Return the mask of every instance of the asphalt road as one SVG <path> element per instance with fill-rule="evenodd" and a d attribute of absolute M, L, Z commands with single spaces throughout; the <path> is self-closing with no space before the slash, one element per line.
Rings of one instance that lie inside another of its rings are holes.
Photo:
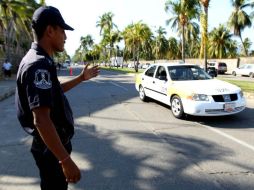
<path fill-rule="evenodd" d="M 170 189 L 177 190 L 201 190 L 206 189 L 217 190 L 254 190 L 254 116 L 254 100 L 249 100 L 245 111 L 237 115 L 226 117 L 189 117 L 185 120 L 175 119 L 171 113 L 170 108 L 153 101 L 146 103 L 141 102 L 134 87 L 134 76 L 102 71 L 100 76 L 88 82 L 84 82 L 67 94 L 74 113 L 76 128 L 76 132 L 73 142 L 73 151 L 72 156 L 81 168 L 83 177 L 78 184 L 69 186 L 73 190 L 166 190 Z M 32 139 L 21 130 L 15 117 L 14 97 L 0 102 L 1 113 L 0 118 L 0 163 L 0 190 L 10 190 L 14 189 L 27 190 L 37 190 L 39 182 L 38 174 L 28 150 Z M 68 75 L 68 71 L 62 71 L 61 75 Z M 64 76 L 60 80 L 66 80 L 71 76 Z M 78 73 L 74 68 L 73 74 Z"/>

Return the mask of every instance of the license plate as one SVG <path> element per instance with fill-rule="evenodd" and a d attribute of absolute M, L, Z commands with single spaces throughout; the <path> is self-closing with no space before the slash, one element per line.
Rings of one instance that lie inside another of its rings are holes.
<path fill-rule="evenodd" d="M 234 111 L 235 107 L 235 103 L 225 103 L 224 106 L 224 110 L 228 112 L 230 112 Z"/>

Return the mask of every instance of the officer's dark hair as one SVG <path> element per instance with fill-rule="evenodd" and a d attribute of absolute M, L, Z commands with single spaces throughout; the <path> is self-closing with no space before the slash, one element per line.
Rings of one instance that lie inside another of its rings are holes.
<path fill-rule="evenodd" d="M 32 23 L 32 29 L 33 35 L 35 40 L 38 41 L 42 38 L 45 31 L 47 27 L 48 26 L 44 25 L 46 26 L 34 27 Z"/>
<path fill-rule="evenodd" d="M 46 30 L 47 26 L 49 26 L 49 24 L 46 24 L 47 25 L 42 25 L 35 27 L 32 26 L 32 30 L 33 34 L 35 40 L 38 41 L 43 37 L 44 33 Z M 57 25 L 52 25 L 50 24 L 54 29 L 55 27 L 56 29 Z"/>

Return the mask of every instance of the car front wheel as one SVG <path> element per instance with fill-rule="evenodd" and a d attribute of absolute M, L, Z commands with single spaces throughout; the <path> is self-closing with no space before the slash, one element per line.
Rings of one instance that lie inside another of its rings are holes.
<path fill-rule="evenodd" d="M 254 78 L 254 73 L 250 73 L 249 76 L 250 78 Z"/>
<path fill-rule="evenodd" d="M 171 110 L 174 116 L 174 117 L 178 118 L 182 118 L 184 116 L 184 112 L 182 102 L 179 96 L 175 95 L 171 100 Z"/>
<path fill-rule="evenodd" d="M 232 73 L 233 76 L 236 76 L 236 72 L 234 70 Z"/>
<path fill-rule="evenodd" d="M 147 101 L 148 98 L 147 97 L 144 90 L 143 86 L 140 86 L 139 89 L 139 96 L 142 101 Z"/>

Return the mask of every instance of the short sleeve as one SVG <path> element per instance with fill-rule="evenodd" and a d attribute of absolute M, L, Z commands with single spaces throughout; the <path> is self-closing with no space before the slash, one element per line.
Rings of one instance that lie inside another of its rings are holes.
<path fill-rule="evenodd" d="M 25 82 L 25 86 L 27 97 L 28 102 L 31 110 L 38 107 L 44 106 L 51 107 L 52 105 L 52 87 L 51 72 L 50 67 L 40 66 L 41 65 L 37 66 L 37 64 L 35 67 L 31 67 L 27 72 L 26 77 L 24 80 Z"/>

